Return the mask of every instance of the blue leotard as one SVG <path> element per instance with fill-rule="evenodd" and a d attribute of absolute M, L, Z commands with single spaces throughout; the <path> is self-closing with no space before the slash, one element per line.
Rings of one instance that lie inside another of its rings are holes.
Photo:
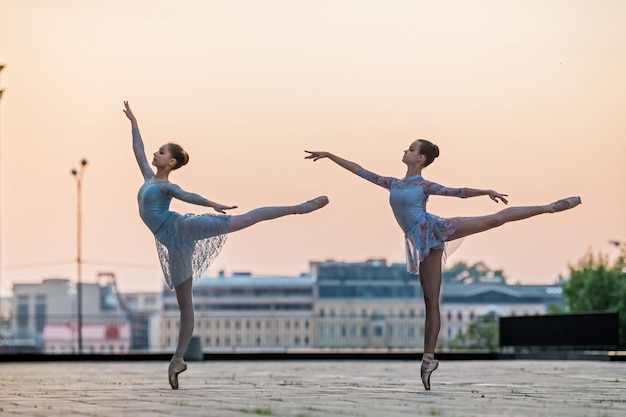
<path fill-rule="evenodd" d="M 164 277 L 169 287 L 173 288 L 191 278 L 195 280 L 202 276 L 219 253 L 226 241 L 231 216 L 220 214 L 181 214 L 169 210 L 170 203 L 173 197 L 192 203 L 200 203 L 204 199 L 196 194 L 185 192 L 178 186 L 169 182 L 152 182 L 148 180 L 139 188 L 138 199 L 140 217 L 155 236 L 157 250 Z"/>
<path fill-rule="evenodd" d="M 146 159 L 139 129 L 132 129 L 134 151 L 145 179 L 138 192 L 139 216 L 154 235 L 161 267 L 166 281 L 171 289 L 189 279 L 198 279 L 204 274 L 225 243 L 231 216 L 223 214 L 180 214 L 169 209 L 172 197 L 193 204 L 206 205 L 207 200 L 200 195 L 184 191 L 181 187 L 168 181 L 153 181 L 150 177 L 154 174 Z"/>
<path fill-rule="evenodd" d="M 429 195 L 453 196 L 462 198 L 466 198 L 464 188 L 451 188 L 426 180 L 420 175 L 411 176 L 400 179 L 381 176 L 362 168 L 358 172 L 359 176 L 390 191 L 389 201 L 396 220 L 404 232 L 405 236 L 407 263 L 407 270 L 413 274 L 419 273 L 419 264 L 429 253 L 431 249 L 445 249 L 447 239 L 456 229 L 462 218 L 458 217 L 446 219 L 426 212 L 426 205 Z"/>

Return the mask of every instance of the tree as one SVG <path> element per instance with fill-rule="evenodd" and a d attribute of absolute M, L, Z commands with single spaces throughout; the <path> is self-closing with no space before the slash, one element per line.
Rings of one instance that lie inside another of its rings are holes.
<path fill-rule="evenodd" d="M 491 351 L 497 350 L 499 346 L 499 338 L 498 317 L 493 311 L 487 314 L 477 317 L 476 321 L 472 323 L 467 327 L 466 331 L 456 335 L 453 339 L 449 341 L 449 347 L 455 349 L 485 349 Z"/>
<path fill-rule="evenodd" d="M 571 312 L 618 311 L 619 315 L 620 337 L 620 346 L 626 346 L 626 271 L 625 252 L 623 249 L 621 256 L 612 264 L 606 255 L 601 254 L 595 255 L 589 252 L 574 266 L 569 265 L 570 277 L 563 285 L 563 291 L 567 310 Z"/>
<path fill-rule="evenodd" d="M 493 270 L 483 262 L 478 262 L 471 266 L 463 261 L 460 261 L 443 271 L 442 278 L 444 283 L 460 283 L 469 284 L 483 282 L 487 281 L 490 282 L 506 283 L 506 278 L 502 269 Z"/>

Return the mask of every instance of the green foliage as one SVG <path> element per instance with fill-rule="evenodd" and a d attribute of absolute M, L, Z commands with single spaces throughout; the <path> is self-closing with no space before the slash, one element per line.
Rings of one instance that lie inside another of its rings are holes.
<path fill-rule="evenodd" d="M 626 269 L 624 252 L 612 265 L 606 255 L 599 254 L 595 255 L 589 251 L 575 266 L 569 266 L 570 277 L 563 285 L 563 292 L 567 310 L 573 312 L 618 311 L 620 324 L 620 346 L 626 346 Z"/>
<path fill-rule="evenodd" d="M 506 279 L 503 270 L 493 270 L 484 263 L 482 262 L 475 263 L 474 265 L 469 265 L 463 261 L 460 261 L 443 271 L 442 276 L 443 283 L 460 283 L 469 284 L 483 282 L 491 282 L 506 283 Z"/>
<path fill-rule="evenodd" d="M 548 307 L 547 314 L 563 314 L 564 312 L 563 308 L 559 305 L 553 302 L 552 302 L 548 304 Z"/>
<path fill-rule="evenodd" d="M 479 316 L 476 321 L 470 324 L 465 332 L 456 335 L 449 343 L 449 347 L 455 349 L 477 349 L 493 351 L 497 350 L 499 346 L 499 337 L 498 316 L 492 312 L 485 315 Z"/>

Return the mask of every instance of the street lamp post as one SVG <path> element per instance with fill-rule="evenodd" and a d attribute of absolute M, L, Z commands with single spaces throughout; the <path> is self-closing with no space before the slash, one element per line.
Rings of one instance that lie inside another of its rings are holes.
<path fill-rule="evenodd" d="M 82 333 L 82 271 L 81 248 L 81 219 L 82 215 L 81 210 L 81 188 L 84 169 L 87 164 L 87 159 L 82 159 L 80 163 L 80 169 L 72 169 L 71 174 L 76 178 L 77 192 L 77 258 L 76 256 L 77 264 L 77 308 L 78 330 L 78 353 L 83 354 L 82 344 L 83 346 Z"/>

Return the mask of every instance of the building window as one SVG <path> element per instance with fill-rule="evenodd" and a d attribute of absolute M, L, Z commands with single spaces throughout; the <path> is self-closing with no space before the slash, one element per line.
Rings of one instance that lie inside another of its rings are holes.
<path fill-rule="evenodd" d="M 379 337 L 381 337 L 383 334 L 382 326 L 379 325 L 374 327 L 374 336 Z"/>
<path fill-rule="evenodd" d="M 157 302 L 157 300 L 156 296 L 152 296 L 152 295 L 150 296 L 146 296 L 144 301 L 145 301 L 146 308 L 147 307 L 156 306 Z"/>
<path fill-rule="evenodd" d="M 29 299 L 28 295 L 18 295 L 17 316 L 17 326 L 20 331 L 26 331 L 28 326 L 29 304 Z"/>

